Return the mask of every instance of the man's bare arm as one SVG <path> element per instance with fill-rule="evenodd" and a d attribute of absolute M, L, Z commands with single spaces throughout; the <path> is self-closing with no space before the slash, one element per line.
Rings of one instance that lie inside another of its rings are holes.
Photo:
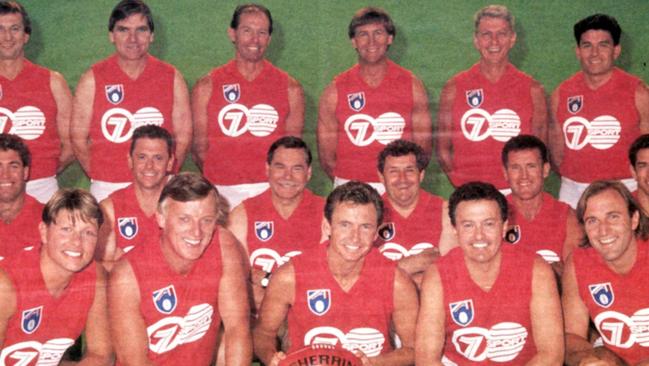
<path fill-rule="evenodd" d="M 417 321 L 415 350 L 417 365 L 423 365 L 442 366 L 441 362 L 445 338 L 445 311 L 443 303 L 443 293 L 440 276 L 436 265 L 432 265 L 425 273 L 421 288 L 421 305 Z"/>
<path fill-rule="evenodd" d="M 15 314 L 17 306 L 16 291 L 10 279 L 2 269 L 0 269 L 0 350 L 3 346 L 7 328 L 11 317 Z"/>
<path fill-rule="evenodd" d="M 192 118 L 191 114 L 189 94 L 187 86 L 181 74 L 176 70 L 174 75 L 172 119 L 173 132 L 175 143 L 175 152 L 176 162 L 178 170 L 181 168 L 186 156 L 192 137 Z"/>
<path fill-rule="evenodd" d="M 456 89 L 455 83 L 452 78 L 445 85 L 441 91 L 437 124 L 436 129 L 436 141 L 435 145 L 436 153 L 441 168 L 449 178 L 453 170 L 452 162 L 453 158 L 452 133 L 452 109 L 455 97 Z"/>
<path fill-rule="evenodd" d="M 106 289 L 107 285 L 106 273 L 102 267 L 98 265 L 96 266 L 97 274 L 97 278 L 95 290 L 95 297 L 88 315 L 85 331 L 85 340 L 86 350 L 83 360 L 77 365 L 81 366 L 100 365 L 112 365 L 113 361 L 113 357 L 109 330 Z"/>
<path fill-rule="evenodd" d="M 288 85 L 288 94 L 289 112 L 286 118 L 286 134 L 294 136 L 301 137 L 303 132 L 304 122 L 304 117 L 305 105 L 303 88 L 297 80 L 289 76 Z"/>
<path fill-rule="evenodd" d="M 646 84 L 641 82 L 638 86 L 636 90 L 635 97 L 635 102 L 636 108 L 639 114 L 639 124 L 640 132 L 643 134 L 649 133 L 649 89 Z"/>
<path fill-rule="evenodd" d="M 417 143 L 424 151 L 425 155 L 430 158 L 432 151 L 432 121 L 429 108 L 428 96 L 423 82 L 413 76 L 413 81 L 412 85 L 413 93 L 413 108 L 412 113 L 413 135 L 413 142 Z"/>
<path fill-rule="evenodd" d="M 147 357 L 148 349 L 148 338 L 146 324 L 140 312 L 140 304 L 141 300 L 139 288 L 136 277 L 128 261 L 121 259 L 110 273 L 108 287 L 108 303 L 111 338 L 118 362 L 123 365 L 154 365 Z"/>
<path fill-rule="evenodd" d="M 192 91 L 191 105 L 193 118 L 193 137 L 192 154 L 194 161 L 198 167 L 202 170 L 205 156 L 209 147 L 208 136 L 208 119 L 207 108 L 212 92 L 212 81 L 209 74 L 197 81 Z"/>
<path fill-rule="evenodd" d="M 543 141 L 548 142 L 548 109 L 547 98 L 543 87 L 538 81 L 534 81 L 530 89 L 533 109 L 532 114 L 532 133 Z"/>
<path fill-rule="evenodd" d="M 564 142 L 564 138 L 560 121 L 557 120 L 557 115 L 559 99 L 559 92 L 557 88 L 551 96 L 549 132 L 549 140 L 548 140 L 553 168 L 557 171 L 561 164 L 563 156 Z"/>
<path fill-rule="evenodd" d="M 91 68 L 82 75 L 77 85 L 73 101 L 72 116 L 70 128 L 70 133 L 74 154 L 85 172 L 89 177 L 90 169 L 90 140 L 89 135 L 94 103 L 95 85 L 94 75 Z"/>
<path fill-rule="evenodd" d="M 56 127 L 60 142 L 60 148 L 61 150 L 58 163 L 57 172 L 61 171 L 75 159 L 71 141 L 70 130 L 72 110 L 72 95 L 66 81 L 60 73 L 51 71 L 50 76 L 50 88 L 57 108 L 56 123 Z"/>
<path fill-rule="evenodd" d="M 338 134 L 338 121 L 335 114 L 338 97 L 335 82 L 331 82 L 325 89 L 320 99 L 318 119 L 316 135 L 317 139 L 318 151 L 320 163 L 322 168 L 328 176 L 332 179 L 334 178 L 334 172 L 337 157 L 336 153 Z"/>

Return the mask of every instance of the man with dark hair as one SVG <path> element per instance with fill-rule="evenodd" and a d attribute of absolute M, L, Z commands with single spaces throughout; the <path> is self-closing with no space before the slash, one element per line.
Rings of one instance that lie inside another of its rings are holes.
<path fill-rule="evenodd" d="M 554 274 L 550 266 L 533 252 L 503 244 L 503 236 L 507 223 L 508 210 L 506 198 L 492 185 L 480 182 L 470 182 L 457 188 L 449 199 L 449 216 L 455 228 L 459 247 L 430 266 L 425 274 L 421 290 L 421 307 L 417 324 L 416 363 L 428 365 L 469 365 L 506 363 L 520 365 L 561 365 L 563 360 L 563 340 L 561 308 Z"/>
<path fill-rule="evenodd" d="M 427 93 L 422 82 L 409 71 L 392 62 L 386 54 L 397 32 L 389 15 L 383 9 L 368 7 L 357 10 L 350 23 L 348 35 L 358 55 L 358 63 L 336 77 L 325 89 L 320 99 L 317 132 L 319 158 L 322 168 L 337 186 L 351 179 L 369 183 L 383 193 L 385 188 L 377 180 L 376 173 L 372 167 L 377 155 L 385 145 L 394 140 L 401 138 L 413 141 L 422 147 L 426 156 L 430 156 L 432 148 L 432 122 L 429 114 Z"/>
<path fill-rule="evenodd" d="M 106 277 L 102 268 L 93 262 L 98 230 L 103 220 L 101 211 L 95 199 L 86 191 L 66 189 L 58 191 L 45 206 L 40 224 L 34 221 L 29 229 L 40 233 L 41 246 L 21 252 L 1 262 L 0 277 L 0 365 L 58 365 L 65 352 L 83 332 L 84 336 L 85 354 L 80 364 L 87 365 L 107 365 L 112 362 L 106 303 Z"/>
<path fill-rule="evenodd" d="M 232 17 L 228 35 L 235 48 L 235 58 L 223 66 L 215 68 L 196 83 L 192 92 L 192 108 L 195 125 L 193 151 L 194 160 L 207 178 L 216 185 L 220 193 L 228 199 L 232 209 L 245 199 L 258 195 L 269 187 L 264 172 L 264 157 L 273 141 L 285 135 L 301 136 L 304 123 L 304 97 L 302 88 L 298 81 L 269 62 L 265 57 L 273 29 L 272 18 L 268 9 L 258 4 L 245 4 L 237 7 Z M 238 169 L 231 168 L 234 163 Z"/>
<path fill-rule="evenodd" d="M 415 282 L 419 284 L 424 271 L 440 254 L 444 255 L 456 244 L 448 216 L 448 208 L 446 202 L 441 198 L 426 192 L 421 187 L 428 162 L 428 158 L 421 147 L 410 141 L 400 139 L 391 142 L 379 154 L 377 167 L 380 181 L 385 187 L 386 191 L 382 197 L 385 204 L 384 220 L 378 231 L 379 251 L 389 259 L 398 261 L 398 265 L 412 277 Z"/>
<path fill-rule="evenodd" d="M 0 77 L 2 77 L 0 107 L 0 133 L 10 133 L 22 137 L 34 156 L 26 189 L 27 194 L 44 203 L 58 190 L 56 175 L 74 160 L 69 134 L 72 98 L 68 85 L 61 74 L 32 63 L 25 58 L 25 47 L 29 40 L 32 31 L 30 19 L 24 7 L 19 2 L 2 0 L 0 4 L 0 29 L 3 33 L 3 39 L 6 45 L 0 49 Z"/>
<path fill-rule="evenodd" d="M 155 214 L 160 196 L 174 163 L 172 138 L 168 131 L 161 127 L 153 125 L 138 127 L 133 133 L 129 155 L 127 160 L 133 183 L 127 187 L 114 192 L 107 198 L 100 202 L 106 221 L 100 231 L 100 250 L 98 257 L 108 269 L 125 253 L 137 246 L 157 239 L 159 235 L 159 228 L 155 218 Z"/>
<path fill-rule="evenodd" d="M 595 181 L 584 191 L 577 205 L 577 216 L 587 236 L 583 249 L 575 250 L 567 260 L 562 279 L 562 301 L 565 321 L 566 345 L 566 365 L 645 365 L 649 363 L 649 351 L 646 341 L 649 336 L 646 315 L 649 311 L 649 293 L 643 290 L 649 275 L 649 221 L 623 183 L 616 181 Z M 603 341 L 603 347 L 594 347 L 588 340 L 589 319 L 593 323 Z"/>
<path fill-rule="evenodd" d="M 547 132 L 547 107 L 544 89 L 540 83 L 511 64 L 509 58 L 510 50 L 514 47 L 517 37 L 513 16 L 504 5 L 489 5 L 479 10 L 475 15 L 475 28 L 473 38 L 473 44 L 480 54 L 480 60 L 469 69 L 459 73 L 448 81 L 441 92 L 437 131 L 437 154 L 441 167 L 453 185 L 457 187 L 467 182 L 477 180 L 492 183 L 499 189 L 504 190 L 508 188 L 507 181 L 493 172 L 498 170 L 500 153 L 504 143 L 512 137 L 521 134 L 533 134 L 545 141 Z"/>
<path fill-rule="evenodd" d="M 505 240 L 510 243 L 535 252 L 543 257 L 560 274 L 562 270 L 562 263 L 582 239 L 583 234 L 579 226 L 573 209 L 566 204 L 555 199 L 543 190 L 545 178 L 549 175 L 550 169 L 547 149 L 544 143 L 537 137 L 530 135 L 519 135 L 509 140 L 503 147 L 502 154 L 503 171 L 512 193 L 507 198 L 510 210 Z"/>
<path fill-rule="evenodd" d="M 633 192 L 635 198 L 640 207 L 644 210 L 645 213 L 649 212 L 649 134 L 643 134 L 636 139 L 631 146 L 628 154 L 631 173 L 637 184 L 637 191 Z"/>
<path fill-rule="evenodd" d="M 251 365 L 251 345 L 249 323 L 249 303 L 246 286 L 247 280 L 245 259 L 235 237 L 222 227 L 227 219 L 227 210 L 222 207 L 224 202 L 209 181 L 195 173 L 180 173 L 172 178 L 163 188 L 155 217 L 162 231 L 160 237 L 146 244 L 137 246 L 116 264 L 110 275 L 108 291 L 110 326 L 118 362 L 124 364 L 211 365 L 215 356 L 219 323 L 224 322 L 225 359 L 227 365 Z"/>
<path fill-rule="evenodd" d="M 307 145 L 299 137 L 285 136 L 275 141 L 270 147 L 266 164 L 266 173 L 270 188 L 259 195 L 245 200 L 230 213 L 228 228 L 245 248 L 250 261 L 253 293 L 256 307 L 258 309 L 272 272 L 292 257 L 300 254 L 308 247 L 318 245 L 321 240 L 321 227 L 323 216 L 324 199 L 313 194 L 306 186 L 312 175 L 311 153 Z"/>
<path fill-rule="evenodd" d="M 0 259 L 17 253 L 27 246 L 37 247 L 40 242 L 40 236 L 35 227 L 35 223 L 39 222 L 43 206 L 37 200 L 26 194 L 26 183 L 30 174 L 31 160 L 31 155 L 27 147 L 19 136 L 2 133 L 0 137 Z"/>
<path fill-rule="evenodd" d="M 337 187 L 328 197 L 325 206 L 325 219 L 322 225 L 323 233 L 330 239 L 325 244 L 313 246 L 278 269 L 273 276 L 266 292 L 254 334 L 255 353 L 266 365 L 275 366 L 287 356 L 277 349 L 275 341 L 277 332 L 286 319 L 288 324 L 289 345 L 288 354 L 303 347 L 321 344 L 336 345 L 355 353 L 365 364 L 410 365 L 414 360 L 414 332 L 418 303 L 416 288 L 406 273 L 384 258 L 372 246 L 377 237 L 377 229 L 382 220 L 383 204 L 377 192 L 367 184 L 353 181 Z M 401 341 L 402 347 L 393 351 L 390 341 L 391 325 Z"/>
<path fill-rule="evenodd" d="M 155 38 L 151 10 L 142 0 L 121 0 L 113 10 L 109 22 L 109 37 L 115 48 L 115 54 L 95 64 L 81 76 L 75 92 L 71 133 L 75 154 L 85 172 L 91 179 L 90 191 L 98 200 L 102 200 L 115 190 L 129 186 L 131 177 L 127 165 L 119 163 L 128 153 L 128 143 L 135 129 L 144 125 L 155 125 L 163 127 L 171 133 L 175 142 L 175 154 L 177 166 L 182 165 L 191 140 L 192 126 L 188 90 L 182 76 L 173 66 L 163 62 L 149 54 L 149 47 Z"/>
<path fill-rule="evenodd" d="M 632 192 L 637 187 L 627 167 L 626 156 L 628 148 L 636 137 L 649 131 L 649 90 L 643 80 L 614 66 L 622 50 L 620 40 L 621 30 L 615 18 L 604 14 L 595 14 L 578 21 L 573 28 L 577 44 L 575 52 L 582 69 L 559 85 L 552 94 L 551 105 L 553 120 L 551 126 L 550 146 L 554 163 L 562 177 L 559 199 L 575 207 L 581 194 L 592 181 L 604 179 L 622 180 Z"/>

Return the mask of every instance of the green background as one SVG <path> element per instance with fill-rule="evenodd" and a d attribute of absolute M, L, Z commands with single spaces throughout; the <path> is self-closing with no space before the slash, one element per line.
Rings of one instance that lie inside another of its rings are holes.
<path fill-rule="evenodd" d="M 357 58 L 347 36 L 347 27 L 354 11 L 363 6 L 371 5 L 383 7 L 390 13 L 397 27 L 397 35 L 389 53 L 391 58 L 403 66 L 412 70 L 425 84 L 429 94 L 432 117 L 435 124 L 440 89 L 448 78 L 476 62 L 479 56 L 472 46 L 473 14 L 489 1 L 441 1 L 437 0 L 407 1 L 339 1 L 272 0 L 262 1 L 272 12 L 275 28 L 267 56 L 275 64 L 288 72 L 302 83 L 305 92 L 306 108 L 304 136 L 315 154 L 315 133 L 318 99 L 323 89 L 335 75 L 354 64 Z M 574 53 L 573 24 L 578 20 L 593 13 L 602 12 L 615 16 L 623 27 L 622 52 L 618 65 L 648 81 L 649 37 L 647 21 L 649 13 L 649 0 L 620 1 L 502 1 L 516 17 L 517 43 L 510 55 L 513 64 L 534 77 L 544 85 L 548 94 L 563 80 L 579 69 Z M 73 91 L 80 76 L 91 64 L 113 53 L 113 48 L 108 39 L 107 22 L 115 0 L 23 0 L 33 22 L 32 36 L 25 53 L 29 59 L 64 74 Z M 181 71 L 190 87 L 212 68 L 228 61 L 234 54 L 226 33 L 233 10 L 239 2 L 215 0 L 149 0 L 155 20 L 155 40 L 151 48 L 152 54 L 174 65 Z M 426 190 L 448 198 L 452 188 L 433 157 L 424 186 Z M 87 186 L 87 180 L 78 165 L 74 164 L 59 177 L 63 186 Z M 310 186 L 316 193 L 326 195 L 331 188 L 331 184 L 316 162 Z M 555 175 L 545 187 L 553 193 L 557 191 L 557 179 Z M 185 169 L 196 169 L 191 162 L 186 162 Z"/>

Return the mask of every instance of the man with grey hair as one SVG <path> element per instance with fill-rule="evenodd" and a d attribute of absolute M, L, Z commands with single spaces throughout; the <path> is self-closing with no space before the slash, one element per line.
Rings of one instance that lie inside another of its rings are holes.
<path fill-rule="evenodd" d="M 547 131 L 547 108 L 544 89 L 541 84 L 528 75 L 522 72 L 510 63 L 509 53 L 515 44 L 517 36 L 515 30 L 514 17 L 504 5 L 489 5 L 478 11 L 475 16 L 475 29 L 472 42 L 480 55 L 479 61 L 470 68 L 452 77 L 446 84 L 441 92 L 438 119 L 436 150 L 440 165 L 453 185 L 457 187 L 470 181 L 482 181 L 491 183 L 500 190 L 508 189 L 508 185 L 503 176 L 492 173 L 500 168 L 500 153 L 504 143 L 514 136 L 521 134 L 533 134 L 545 141 Z"/>

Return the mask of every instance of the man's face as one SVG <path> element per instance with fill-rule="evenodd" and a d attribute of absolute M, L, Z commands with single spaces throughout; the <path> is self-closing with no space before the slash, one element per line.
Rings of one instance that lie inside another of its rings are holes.
<path fill-rule="evenodd" d="M 474 45 L 480 54 L 482 61 L 491 64 L 502 64 L 508 62 L 508 56 L 509 52 L 514 45 L 516 40 L 516 34 L 511 28 L 508 22 L 504 19 L 491 17 L 483 17 L 480 21 L 477 30 L 474 35 Z"/>
<path fill-rule="evenodd" d="M 199 259 L 210 243 L 217 226 L 217 199 L 214 193 L 210 193 L 207 197 L 197 200 L 186 202 L 181 202 L 168 198 L 163 203 L 163 207 L 156 214 L 157 221 L 162 230 L 162 245 L 167 246 L 168 252 L 172 254 L 175 259 L 183 261 L 193 261 Z"/>
<path fill-rule="evenodd" d="M 173 168 L 173 157 L 168 154 L 167 145 L 165 141 L 161 139 L 140 138 L 136 142 L 132 155 L 128 155 L 128 163 L 134 178 L 136 184 L 142 188 L 151 189 L 159 188 L 164 185 L 167 174 Z"/>
<path fill-rule="evenodd" d="M 311 167 L 307 165 L 306 156 L 304 149 L 279 147 L 275 151 L 270 165 L 266 164 L 266 170 L 272 194 L 277 197 L 283 199 L 293 199 L 299 197 L 302 193 L 311 176 Z"/>
<path fill-rule="evenodd" d="M 636 160 L 635 167 L 631 167 L 631 172 L 638 185 L 638 189 L 644 193 L 644 194 L 649 195 L 649 149 L 642 149 L 637 152 L 636 156 Z"/>
<path fill-rule="evenodd" d="M 508 153 L 507 165 L 504 169 L 505 178 L 508 182 L 514 196 L 520 199 L 527 200 L 534 198 L 541 194 L 543 190 L 544 179 L 548 176 L 550 168 L 549 163 L 543 163 L 540 153 L 538 149 L 528 149 L 524 150 L 512 151 Z"/>
<path fill-rule="evenodd" d="M 30 37 L 24 30 L 22 15 L 18 13 L 10 13 L 8 14 L 0 15 L 0 60 L 15 60 L 24 56 L 24 47 Z"/>
<path fill-rule="evenodd" d="M 373 64 L 382 61 L 386 56 L 389 46 L 392 44 L 393 36 L 389 34 L 382 23 L 372 23 L 359 26 L 355 29 L 355 34 L 351 41 L 353 46 L 357 51 L 360 62 L 367 64 Z"/>
<path fill-rule="evenodd" d="M 0 150 L 0 203 L 9 203 L 15 201 L 24 194 L 26 182 L 29 175 L 29 168 L 24 166 L 18 153 L 14 150 Z"/>
<path fill-rule="evenodd" d="M 419 193 L 420 185 L 424 177 L 424 171 L 418 171 L 416 158 L 414 154 L 409 154 L 402 156 L 390 156 L 386 157 L 383 171 L 379 176 L 380 180 L 385 186 L 387 195 L 393 205 L 403 208 L 409 208 L 416 204 Z"/>
<path fill-rule="evenodd" d="M 234 43 L 236 52 L 237 58 L 247 62 L 258 62 L 263 60 L 268 44 L 270 43 L 271 37 L 269 30 L 270 24 L 269 20 L 265 14 L 261 12 L 247 12 L 240 15 L 239 22 L 237 29 L 228 28 L 228 33 L 230 40 Z"/>
<path fill-rule="evenodd" d="M 638 225 L 639 221 L 639 213 L 635 212 L 632 216 L 629 215 L 627 206 L 623 197 L 613 189 L 607 189 L 591 197 L 587 200 L 586 207 L 584 214 L 584 229 L 591 245 L 602 257 L 607 262 L 614 263 L 627 260 L 631 254 L 629 248 L 635 243 L 634 232 Z"/>
<path fill-rule="evenodd" d="M 323 230 L 325 235 L 329 236 L 330 244 L 330 250 L 332 250 L 341 258 L 346 261 L 355 262 L 363 258 L 370 250 L 377 236 L 377 213 L 373 204 L 357 204 L 350 202 L 340 202 L 335 205 L 332 215 L 331 222 L 324 220 L 323 225 Z"/>
<path fill-rule="evenodd" d="M 614 46 L 612 37 L 608 31 L 600 30 L 590 30 L 582 34 L 579 44 L 576 48 L 576 55 L 581 65 L 582 71 L 589 76 L 595 76 L 604 75 L 610 73 L 613 69 L 615 60 L 619 57 L 621 50 L 621 45 Z"/>
<path fill-rule="evenodd" d="M 147 56 L 150 44 L 154 41 L 154 36 L 149 27 L 145 16 L 141 14 L 134 14 L 124 19 L 116 22 L 113 31 L 109 33 L 110 42 L 114 44 L 117 53 L 120 59 L 127 61 L 136 61 L 141 60 Z"/>
<path fill-rule="evenodd" d="M 62 269 L 69 272 L 78 272 L 85 268 L 93 259 L 97 241 L 98 225 L 96 218 L 86 221 L 82 219 L 78 211 L 70 211 L 62 208 L 55 217 L 55 221 L 48 225 L 42 222 L 39 225 L 40 236 L 43 245 L 41 251 L 41 257 L 47 256 L 48 262 L 53 263 Z"/>
<path fill-rule="evenodd" d="M 487 263 L 492 261 L 499 253 L 504 231 L 507 223 L 501 219 L 499 204 L 493 200 L 470 200 L 461 202 L 456 206 L 455 217 L 455 225 L 454 229 L 457 236 L 459 245 L 463 252 L 466 259 L 478 263 Z"/>

